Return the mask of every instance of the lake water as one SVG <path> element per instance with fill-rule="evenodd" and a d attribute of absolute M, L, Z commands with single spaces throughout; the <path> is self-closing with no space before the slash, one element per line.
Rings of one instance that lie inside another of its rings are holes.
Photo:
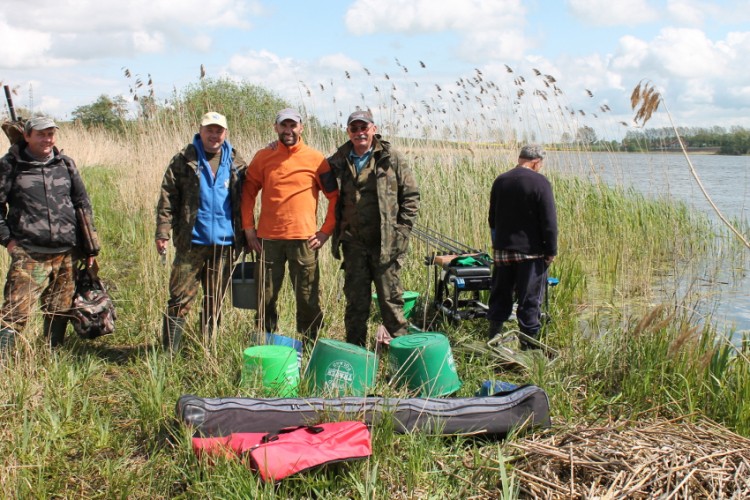
<path fill-rule="evenodd" d="M 720 228 L 723 224 L 704 196 L 690 171 L 687 161 L 682 154 L 668 153 L 597 153 L 551 152 L 547 160 L 549 170 L 600 179 L 610 185 L 630 187 L 649 197 L 658 197 L 685 202 L 689 207 L 705 213 Z M 712 200 L 726 218 L 735 224 L 746 239 L 750 239 L 750 178 L 750 156 L 689 155 L 698 176 Z M 735 329 L 739 332 L 750 333 L 750 250 L 739 243 L 737 252 L 745 252 L 744 258 L 736 259 L 721 258 L 719 262 L 708 263 L 705 276 L 696 277 L 709 290 L 711 299 L 704 305 L 709 310 L 701 312 L 712 314 L 714 323 L 721 328 Z"/>

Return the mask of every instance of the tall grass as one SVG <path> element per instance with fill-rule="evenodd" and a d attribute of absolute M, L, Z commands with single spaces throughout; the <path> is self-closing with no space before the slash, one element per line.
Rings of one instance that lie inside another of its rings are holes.
<path fill-rule="evenodd" d="M 374 456 L 368 460 L 305 474 L 272 486 L 262 484 L 242 463 L 222 462 L 213 465 L 195 460 L 190 449 L 189 432 L 174 421 L 174 404 L 183 393 L 211 396 L 257 396 L 256 388 L 239 387 L 242 348 L 247 347 L 253 326 L 252 313 L 225 305 L 227 313 L 213 350 L 201 346 L 196 316 L 189 317 L 186 347 L 174 359 L 159 349 L 161 315 L 167 300 L 168 266 L 162 265 L 153 245 L 154 211 L 160 180 L 169 158 L 192 137 L 194 129 L 186 123 L 148 125 L 124 139 L 94 131 L 63 128 L 59 142 L 79 163 L 93 201 L 103 247 L 100 270 L 118 305 L 117 333 L 90 343 L 70 337 L 64 348 L 51 353 L 41 340 L 41 319 L 34 318 L 24 334 L 20 355 L 0 366 L 0 493 L 7 498 L 81 497 L 162 498 L 305 497 L 335 498 L 516 497 L 519 485 L 504 443 L 422 434 L 395 435 L 388 423 L 373 429 Z M 679 206 L 645 199 L 631 192 L 558 174 L 553 161 L 544 170 L 553 181 L 560 219 L 560 255 L 551 270 L 562 282 L 550 295 L 551 322 L 545 331 L 547 342 L 561 352 L 553 362 L 534 356 L 528 371 L 501 371 L 491 356 L 455 350 L 459 373 L 465 383 L 458 396 L 472 396 L 482 380 L 497 378 L 540 385 L 549 393 L 554 422 L 591 421 L 650 413 L 669 415 L 702 413 L 743 434 L 750 435 L 748 348 L 731 344 L 707 325 L 698 327 L 684 311 L 689 307 L 678 293 L 666 298 L 654 292 L 666 277 L 711 254 L 706 222 Z M 419 222 L 472 247 L 488 249 L 487 209 L 490 184 L 496 175 L 513 165 L 514 149 L 484 149 L 395 141 L 412 163 L 420 182 L 423 202 Z M 324 337 L 344 338 L 341 275 L 327 248 L 321 254 L 322 292 L 327 324 Z M 432 271 L 422 260 L 432 249 L 414 239 L 403 274 L 404 286 L 429 297 Z M 486 325 L 479 320 L 441 326 L 455 345 L 484 339 Z M 293 296 L 287 286 L 281 300 L 281 333 L 293 334 L 294 317 Z M 269 133 L 253 139 L 238 135 L 231 140 L 246 158 L 274 137 Z M 312 145 L 329 154 L 341 139 L 313 128 L 307 134 Z M 381 376 L 376 393 L 403 395 Z M 7 269 L 7 257 L 3 256 L 0 271 Z"/>

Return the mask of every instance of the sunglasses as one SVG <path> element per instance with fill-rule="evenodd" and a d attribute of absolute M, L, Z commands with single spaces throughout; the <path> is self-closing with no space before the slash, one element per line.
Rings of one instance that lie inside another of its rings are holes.
<path fill-rule="evenodd" d="M 350 125 L 348 128 L 350 132 L 355 133 L 368 130 L 370 128 L 371 124 L 368 124 L 364 125 Z"/>

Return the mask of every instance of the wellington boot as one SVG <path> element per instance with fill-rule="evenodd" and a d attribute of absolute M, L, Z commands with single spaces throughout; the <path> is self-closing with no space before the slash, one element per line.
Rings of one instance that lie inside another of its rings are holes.
<path fill-rule="evenodd" d="M 68 322 L 68 318 L 60 316 L 52 316 L 44 315 L 43 331 L 44 335 L 49 338 L 50 347 L 53 348 L 63 345 Z"/>
<path fill-rule="evenodd" d="M 164 316 L 163 321 L 163 329 L 162 336 L 163 348 L 171 352 L 175 352 L 179 350 L 184 329 L 185 321 L 186 319 L 172 316 Z"/>
<path fill-rule="evenodd" d="M 7 357 L 12 357 L 14 353 L 16 340 L 17 332 L 10 328 L 5 328 L 0 329 L 0 359 L 3 359 Z"/>

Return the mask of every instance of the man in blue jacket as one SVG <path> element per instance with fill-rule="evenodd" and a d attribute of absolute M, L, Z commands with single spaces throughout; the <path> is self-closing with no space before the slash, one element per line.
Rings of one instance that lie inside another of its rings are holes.
<path fill-rule="evenodd" d="M 205 340 L 209 339 L 219 323 L 221 306 L 229 282 L 235 249 L 241 249 L 244 244 L 240 212 L 241 181 L 246 165 L 227 139 L 227 122 L 224 116 L 215 112 L 208 112 L 202 118 L 199 131 L 185 148 L 173 157 L 164 175 L 157 207 L 155 240 L 157 251 L 163 256 L 166 252 L 171 230 L 176 251 L 169 282 L 170 296 L 163 324 L 162 339 L 165 349 L 176 351 L 180 347 L 186 317 L 201 287 L 203 292 L 203 305 L 201 317 L 201 330 Z"/>
<path fill-rule="evenodd" d="M 557 220 L 555 203 L 551 186 L 548 180 L 540 172 L 546 154 L 540 145 L 526 145 L 521 149 L 517 166 L 497 177 L 492 186 L 488 220 L 492 235 L 494 264 L 493 281 L 488 305 L 489 335 L 490 340 L 499 333 L 504 322 L 508 320 L 512 311 L 514 292 L 518 303 L 516 314 L 520 331 L 534 340 L 538 339 L 541 327 L 541 312 L 540 307 L 548 268 L 557 254 Z M 521 337 L 521 349 L 532 348 L 533 343 Z"/>

